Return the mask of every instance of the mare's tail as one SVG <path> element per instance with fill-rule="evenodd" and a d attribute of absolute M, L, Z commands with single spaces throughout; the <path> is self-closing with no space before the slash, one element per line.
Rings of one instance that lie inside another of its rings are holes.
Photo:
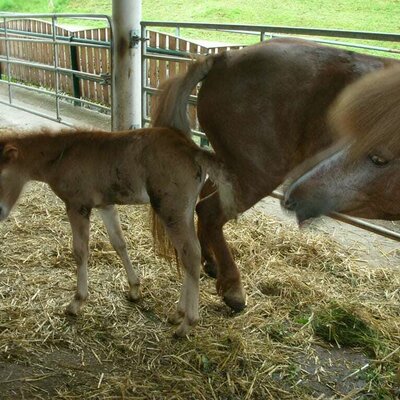
<path fill-rule="evenodd" d="M 186 134 L 190 137 L 190 127 L 187 112 L 187 105 L 191 92 L 200 81 L 205 78 L 208 73 L 211 69 L 214 63 L 214 56 L 207 56 L 191 64 L 187 72 L 180 76 L 168 80 L 160 86 L 161 94 L 155 98 L 156 104 L 152 113 L 152 127 L 170 127 Z"/>

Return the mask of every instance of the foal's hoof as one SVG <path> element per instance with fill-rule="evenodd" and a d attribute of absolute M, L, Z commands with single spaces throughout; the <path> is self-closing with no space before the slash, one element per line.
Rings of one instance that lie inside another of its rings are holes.
<path fill-rule="evenodd" d="M 217 279 L 217 269 L 216 265 L 212 262 L 206 261 L 204 264 L 203 268 L 205 273 L 210 277 L 215 279 L 216 277 Z"/>
<path fill-rule="evenodd" d="M 140 285 L 131 288 L 127 294 L 127 297 L 129 301 L 134 302 L 138 301 L 142 296 L 141 295 Z"/>
<path fill-rule="evenodd" d="M 66 315 L 76 317 L 80 313 L 81 305 L 75 301 L 73 301 L 66 307 L 65 312 Z"/>
<path fill-rule="evenodd" d="M 241 285 L 238 287 L 232 287 L 227 290 L 223 295 L 223 300 L 233 311 L 238 312 L 242 311 L 246 306 L 246 295 L 245 291 Z"/>
<path fill-rule="evenodd" d="M 177 325 L 181 324 L 184 318 L 184 313 L 177 311 L 176 312 L 169 316 L 168 318 L 168 322 L 173 325 Z"/>
<path fill-rule="evenodd" d="M 176 338 L 182 338 L 187 336 L 190 332 L 192 328 L 193 327 L 197 325 L 198 319 L 190 321 L 190 322 L 186 319 L 184 319 L 179 326 L 175 331 L 173 335 Z"/>
<path fill-rule="evenodd" d="M 176 338 L 183 338 L 187 336 L 190 330 L 190 328 L 189 327 L 185 327 L 179 326 L 175 331 L 173 334 L 173 337 Z"/>

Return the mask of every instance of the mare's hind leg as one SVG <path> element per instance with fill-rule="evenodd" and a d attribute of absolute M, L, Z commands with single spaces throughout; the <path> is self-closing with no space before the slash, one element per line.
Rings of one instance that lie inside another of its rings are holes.
<path fill-rule="evenodd" d="M 198 204 L 196 208 L 199 220 L 200 230 L 202 235 L 207 235 L 207 241 L 212 250 L 215 257 L 217 268 L 217 291 L 222 296 L 225 303 L 235 311 L 240 311 L 246 306 L 246 296 L 242 284 L 239 270 L 235 263 L 223 234 L 223 227 L 227 220 L 221 208 L 218 192 L 201 200 Z"/>
<path fill-rule="evenodd" d="M 140 281 L 132 265 L 127 252 L 126 242 L 124 238 L 120 223 L 119 215 L 115 206 L 107 206 L 99 209 L 102 219 L 106 227 L 112 246 L 120 257 L 127 274 L 127 277 L 129 285 L 128 300 L 135 301 L 140 298 Z"/>
<path fill-rule="evenodd" d="M 83 207 L 79 208 L 71 207 L 67 206 L 67 212 L 72 230 L 73 242 L 73 251 L 75 260 L 77 264 L 77 289 L 74 298 L 67 307 L 66 312 L 72 315 L 77 315 L 88 296 L 88 292 L 87 269 L 89 248 L 88 247 L 89 240 L 90 210 Z"/>
<path fill-rule="evenodd" d="M 203 219 L 199 219 L 197 226 L 197 233 L 199 241 L 200 241 L 202 258 L 203 268 L 207 275 L 213 278 L 217 278 L 217 265 L 213 251 L 209 239 L 207 228 L 203 223 Z M 208 179 L 205 183 L 202 189 L 200 194 L 200 198 L 203 199 L 212 194 L 217 190 L 215 185 Z"/>

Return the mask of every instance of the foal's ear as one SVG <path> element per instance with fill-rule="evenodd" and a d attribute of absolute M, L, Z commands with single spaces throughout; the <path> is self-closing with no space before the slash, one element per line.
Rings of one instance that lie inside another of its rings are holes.
<path fill-rule="evenodd" d="M 0 161 L 13 161 L 17 159 L 18 157 L 18 148 L 11 144 L 0 144 Z"/>

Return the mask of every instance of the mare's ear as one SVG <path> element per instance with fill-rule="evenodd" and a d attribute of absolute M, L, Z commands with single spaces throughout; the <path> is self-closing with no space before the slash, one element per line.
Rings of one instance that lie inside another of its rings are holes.
<path fill-rule="evenodd" d="M 12 161 L 16 160 L 18 157 L 18 150 L 14 145 L 10 144 L 0 144 L 0 161 L 6 161 L 4 162 Z"/>

